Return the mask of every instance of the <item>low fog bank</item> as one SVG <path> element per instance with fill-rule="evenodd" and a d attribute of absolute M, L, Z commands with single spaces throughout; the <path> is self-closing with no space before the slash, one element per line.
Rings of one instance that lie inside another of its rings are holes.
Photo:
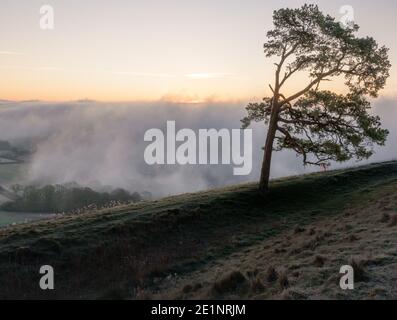
<path fill-rule="evenodd" d="M 207 129 L 240 128 L 240 120 L 244 115 L 244 104 L 213 103 L 193 105 L 161 102 L 149 103 L 108 104 L 87 101 L 57 104 L 38 102 L 26 102 L 22 103 L 4 102 L 0 104 L 0 140 L 6 140 L 17 146 L 34 150 L 26 176 L 14 183 L 27 184 L 60 184 L 73 182 L 96 189 L 107 187 L 122 188 L 132 191 L 148 191 L 157 196 L 196 191 L 231 184 L 257 180 L 259 173 L 266 128 L 261 124 L 253 125 L 254 148 L 252 173 L 248 176 L 233 176 L 233 165 L 191 166 L 170 165 L 158 166 L 148 166 L 144 160 L 144 151 L 148 143 L 144 141 L 144 133 L 150 128 L 159 128 L 165 131 L 167 119 L 176 121 L 176 128 Z M 381 116 L 384 126 L 391 131 L 386 148 L 377 148 L 377 154 L 367 162 L 382 161 L 397 158 L 397 132 L 396 128 L 397 110 L 393 99 L 379 99 L 375 104 L 374 112 Z M 292 152 L 275 153 L 271 177 L 280 177 L 320 170 L 312 167 L 304 168 L 300 159 Z M 355 162 L 340 164 L 333 164 L 332 168 L 358 164 Z"/>

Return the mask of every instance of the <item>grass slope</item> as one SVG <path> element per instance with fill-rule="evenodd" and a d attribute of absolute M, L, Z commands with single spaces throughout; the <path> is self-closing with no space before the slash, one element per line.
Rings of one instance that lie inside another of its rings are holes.
<path fill-rule="evenodd" d="M 372 298 L 396 298 L 396 290 L 390 283 L 397 278 L 397 234 L 395 216 L 397 205 L 397 162 L 388 162 L 349 169 L 287 178 L 273 181 L 271 191 L 265 199 L 259 195 L 255 184 L 240 185 L 198 193 L 181 195 L 132 205 L 12 227 L 0 231 L 0 298 L 245 298 Z M 339 289 L 339 267 L 350 262 L 355 266 L 356 276 L 361 274 L 361 285 L 356 285 L 356 290 L 347 292 Z M 56 291 L 41 291 L 38 286 L 40 265 L 54 266 Z"/>

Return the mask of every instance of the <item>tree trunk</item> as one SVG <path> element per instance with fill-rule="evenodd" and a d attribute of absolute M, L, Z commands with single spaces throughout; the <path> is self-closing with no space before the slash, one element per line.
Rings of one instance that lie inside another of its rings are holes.
<path fill-rule="evenodd" d="M 271 162 L 272 158 L 273 146 L 276 133 L 277 129 L 278 117 L 278 106 L 274 105 L 272 108 L 271 118 L 270 118 L 268 130 L 264 152 L 264 156 L 262 165 L 261 174 L 259 185 L 259 189 L 262 194 L 266 194 L 269 188 L 270 174 Z"/>

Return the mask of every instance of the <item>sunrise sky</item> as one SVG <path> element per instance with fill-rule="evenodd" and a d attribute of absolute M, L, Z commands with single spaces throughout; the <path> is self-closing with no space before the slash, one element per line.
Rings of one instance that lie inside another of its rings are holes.
<path fill-rule="evenodd" d="M 21 100 L 30 100 L 34 99 L 56 101 L 90 99 L 105 101 L 166 100 L 189 102 L 199 102 L 205 100 L 242 100 L 258 98 L 268 93 L 267 84 L 273 81 L 273 65 L 271 60 L 265 59 L 262 48 L 267 30 L 272 28 L 272 11 L 282 7 L 298 7 L 306 1 L 230 0 L 147 0 L 143 1 L 127 0 L 45 0 L 1 0 L 0 8 L 0 99 Z M 342 15 L 339 11 L 343 5 L 351 5 L 354 10 L 355 20 L 361 27 L 360 34 L 373 36 L 378 42 L 390 48 L 390 57 L 393 65 L 397 58 L 396 18 L 397 4 L 389 0 L 367 1 L 359 0 L 339 1 L 316 1 L 322 10 L 339 19 Z M 39 28 L 39 8 L 45 4 L 52 5 L 55 11 L 55 30 L 45 31 Z M 396 92 L 397 73 L 392 68 L 387 87 L 381 94 L 392 97 Z M 288 90 L 292 90 L 306 79 L 297 78 Z"/>

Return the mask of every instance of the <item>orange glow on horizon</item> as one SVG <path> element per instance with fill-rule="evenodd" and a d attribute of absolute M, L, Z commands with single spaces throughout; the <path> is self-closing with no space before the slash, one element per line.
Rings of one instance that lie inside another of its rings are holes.
<path fill-rule="evenodd" d="M 55 12 L 55 30 L 45 31 L 39 28 L 39 4 L 35 1 L 8 1 L 0 12 L 0 39 L 0 99 L 17 100 L 70 101 L 85 99 L 108 102 L 139 101 L 164 101 L 197 104 L 208 102 L 239 101 L 257 101 L 271 94 L 268 84 L 274 82 L 274 60 L 265 58 L 263 47 L 267 31 L 273 28 L 272 11 L 281 7 L 297 7 L 296 1 L 288 0 L 282 4 L 278 1 L 253 1 L 249 3 L 220 1 L 190 2 L 174 1 L 153 3 L 144 1 L 114 1 L 94 5 L 89 1 L 68 1 L 54 0 Z M 361 36 L 372 36 L 382 45 L 389 47 L 391 64 L 396 60 L 397 44 L 396 38 L 384 31 L 393 27 L 396 4 L 389 2 L 381 7 L 378 2 L 352 0 L 351 4 L 356 10 Z M 323 11 L 340 19 L 340 5 L 330 1 L 318 0 L 318 4 Z M 380 91 L 381 96 L 395 96 L 397 83 L 396 72 L 393 68 L 385 90 Z M 296 76 L 284 90 L 284 94 L 295 92 L 308 82 L 304 75 Z M 328 83 L 323 86 L 339 92 L 344 89 L 340 83 Z"/>

